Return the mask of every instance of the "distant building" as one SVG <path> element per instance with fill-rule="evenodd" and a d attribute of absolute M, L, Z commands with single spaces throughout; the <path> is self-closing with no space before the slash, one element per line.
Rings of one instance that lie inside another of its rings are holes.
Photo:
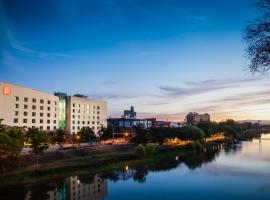
<path fill-rule="evenodd" d="M 191 112 L 187 114 L 186 119 L 187 124 L 191 124 L 191 125 L 200 123 L 201 122 L 210 122 L 210 115 L 207 113 L 203 114 L 199 114 L 195 112 Z"/>
<path fill-rule="evenodd" d="M 169 121 L 157 121 L 156 124 L 156 128 L 169 128 L 171 126 L 171 122 Z"/>
<path fill-rule="evenodd" d="M 58 129 L 65 130 L 71 134 L 76 134 L 83 127 L 89 127 L 93 129 L 95 133 L 97 133 L 101 125 L 106 126 L 107 110 L 107 102 L 102 100 L 95 100 L 89 99 L 84 95 L 67 96 L 66 93 L 57 92 L 53 94 L 49 94 L 44 92 L 4 82 L 0 82 L 0 119 L 3 119 L 3 124 L 10 126 L 15 126 L 29 128 L 39 128 L 40 130 L 53 131 Z"/>
<path fill-rule="evenodd" d="M 136 113 L 133 106 L 131 106 L 130 110 L 124 110 L 124 116 L 123 114 L 122 118 L 129 119 L 136 119 Z"/>

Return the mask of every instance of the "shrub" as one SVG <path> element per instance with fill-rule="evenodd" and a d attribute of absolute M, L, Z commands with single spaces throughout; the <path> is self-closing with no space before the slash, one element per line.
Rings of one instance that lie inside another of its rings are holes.
<path fill-rule="evenodd" d="M 202 152 L 204 149 L 202 145 L 199 141 L 196 141 L 194 144 L 194 145 L 196 152 Z"/>
<path fill-rule="evenodd" d="M 186 145 L 186 149 L 190 151 L 195 152 L 196 151 L 195 146 L 193 143 L 189 143 Z"/>
<path fill-rule="evenodd" d="M 145 148 L 146 153 L 147 155 L 151 155 L 154 154 L 155 150 L 155 146 L 151 144 L 148 144 Z"/>
<path fill-rule="evenodd" d="M 146 152 L 145 147 L 141 144 L 139 144 L 135 149 L 137 155 L 141 157 L 145 156 Z"/>

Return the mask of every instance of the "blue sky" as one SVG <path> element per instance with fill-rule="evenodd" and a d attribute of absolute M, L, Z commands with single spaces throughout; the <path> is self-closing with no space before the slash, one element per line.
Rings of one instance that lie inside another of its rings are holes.
<path fill-rule="evenodd" d="M 247 69 L 247 61 L 244 56 L 245 45 L 242 39 L 243 32 L 248 21 L 254 18 L 258 12 L 251 6 L 252 1 L 244 0 L 187 0 L 53 0 L 1 0 L 0 8 L 0 80 L 50 92 L 57 91 L 63 91 L 69 94 L 82 93 L 90 97 L 108 99 L 109 115 L 114 116 L 119 116 L 123 110 L 131 105 L 135 106 L 140 117 L 151 117 L 156 116 L 160 119 L 166 119 L 180 121 L 188 111 L 208 112 L 218 121 L 226 118 L 245 119 L 268 119 L 270 111 L 267 85 L 269 81 L 267 77 L 252 76 Z"/>

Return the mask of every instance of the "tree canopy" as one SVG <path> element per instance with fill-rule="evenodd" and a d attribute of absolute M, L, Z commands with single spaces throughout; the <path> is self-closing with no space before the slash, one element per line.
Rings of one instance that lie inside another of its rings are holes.
<path fill-rule="evenodd" d="M 250 71 L 254 73 L 257 72 L 261 73 L 265 73 L 269 71 L 270 67 L 270 0 L 258 0 L 258 2 L 254 5 L 257 7 L 261 14 L 258 18 L 250 22 L 246 28 L 244 38 L 247 44 L 246 53 L 250 61 L 249 66 Z"/>

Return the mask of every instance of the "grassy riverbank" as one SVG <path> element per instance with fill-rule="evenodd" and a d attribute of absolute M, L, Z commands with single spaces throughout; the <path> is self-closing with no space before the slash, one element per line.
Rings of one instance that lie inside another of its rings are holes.
<path fill-rule="evenodd" d="M 151 163 L 158 162 L 163 159 L 169 158 L 173 158 L 177 156 L 182 157 L 188 157 L 194 151 L 184 146 L 175 147 L 169 146 L 160 146 L 162 147 L 157 147 L 155 153 L 152 155 L 141 157 L 137 155 L 134 148 L 132 148 L 129 150 L 100 153 L 92 155 L 78 156 L 72 158 L 31 166 L 24 169 L 1 175 L 0 178 L 0 188 L 19 185 L 25 184 L 40 183 L 45 182 L 51 180 L 55 180 L 67 177 L 73 175 L 81 175 L 85 174 L 92 175 L 98 173 L 115 170 L 127 165 L 130 166 L 135 165 L 138 163 Z M 219 144 L 223 141 L 217 141 L 215 142 L 210 142 L 205 144 L 205 149 Z"/>

